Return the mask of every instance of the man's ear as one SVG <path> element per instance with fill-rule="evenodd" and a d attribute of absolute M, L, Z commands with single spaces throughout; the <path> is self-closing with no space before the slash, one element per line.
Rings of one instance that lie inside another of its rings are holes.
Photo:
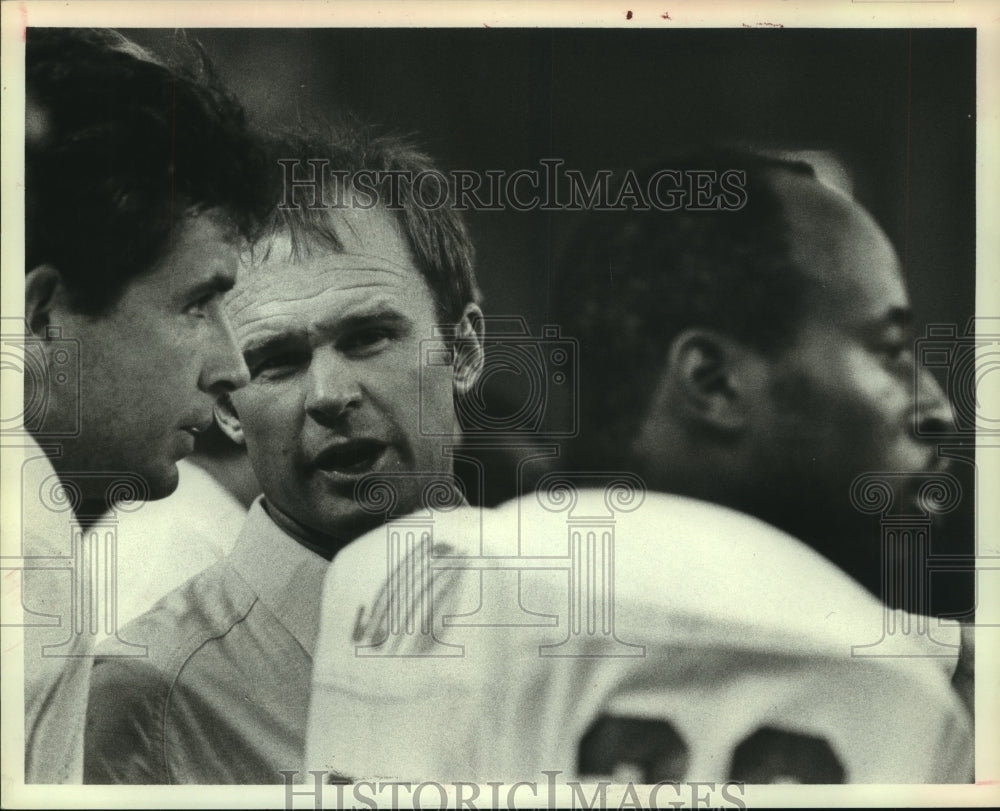
<path fill-rule="evenodd" d="M 54 325 L 53 311 L 65 296 L 62 276 L 56 268 L 47 264 L 42 264 L 29 271 L 25 277 L 25 320 L 30 331 L 35 338 L 44 339 L 48 337 L 48 328 Z"/>
<path fill-rule="evenodd" d="M 748 396 L 753 388 L 750 378 L 754 375 L 753 353 L 746 346 L 727 335 L 708 329 L 693 328 L 681 332 L 671 343 L 666 364 L 667 388 L 672 406 L 682 419 L 728 434 L 738 433 L 746 427 L 750 413 Z"/>
<path fill-rule="evenodd" d="M 465 308 L 456 328 L 453 363 L 455 395 L 462 397 L 472 390 L 482 371 L 484 360 L 484 319 L 480 308 L 475 303 L 468 303 Z"/>
<path fill-rule="evenodd" d="M 231 396 L 227 393 L 219 397 L 214 407 L 214 416 L 217 423 L 228 438 L 241 447 L 245 447 L 245 439 L 241 421 L 232 403 Z"/>

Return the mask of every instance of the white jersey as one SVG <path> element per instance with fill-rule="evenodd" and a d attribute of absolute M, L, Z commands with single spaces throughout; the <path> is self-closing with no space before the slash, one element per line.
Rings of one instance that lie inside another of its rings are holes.
<path fill-rule="evenodd" d="M 529 495 L 492 511 L 470 508 L 397 520 L 363 537 L 336 555 L 326 578 L 304 767 L 356 779 L 545 781 L 542 771 L 559 771 L 562 779 L 604 779 L 650 783 L 664 780 L 825 783 L 961 782 L 972 778 L 972 723 L 950 685 L 959 643 L 956 625 L 885 611 L 879 602 L 838 569 L 799 541 L 751 517 L 700 501 L 655 493 L 624 513 L 601 490 L 581 490 L 557 503 Z"/>

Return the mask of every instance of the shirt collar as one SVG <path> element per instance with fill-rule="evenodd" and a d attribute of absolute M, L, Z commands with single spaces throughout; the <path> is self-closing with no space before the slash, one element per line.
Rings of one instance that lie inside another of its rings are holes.
<path fill-rule="evenodd" d="M 274 523 L 263 506 L 263 497 L 258 497 L 250 507 L 246 520 L 230 556 L 230 561 L 238 573 L 253 589 L 260 599 L 311 657 L 314 651 L 319 621 L 322 583 L 329 564 L 324 558 L 302 545 Z"/>

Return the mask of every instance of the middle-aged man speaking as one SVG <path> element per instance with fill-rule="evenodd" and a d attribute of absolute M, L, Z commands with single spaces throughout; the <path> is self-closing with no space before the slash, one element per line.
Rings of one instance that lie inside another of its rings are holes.
<path fill-rule="evenodd" d="M 341 136 L 336 145 L 313 148 L 299 144 L 284 151 L 288 205 L 277 211 L 270 236 L 226 303 L 251 376 L 250 384 L 221 405 L 216 416 L 226 432 L 246 449 L 265 495 L 253 505 L 231 555 L 185 584 L 123 630 L 131 641 L 149 645 L 149 659 L 98 658 L 93 672 L 86 740 L 85 781 L 96 783 L 276 783 L 301 764 L 321 587 L 328 562 L 344 546 L 382 520 L 358 506 L 354 488 L 367 473 L 396 474 L 400 480 L 398 511 L 417 509 L 428 482 L 451 483 L 452 459 L 441 450 L 458 432 L 454 403 L 476 382 L 482 363 L 481 321 L 470 243 L 462 222 L 449 205 L 432 209 L 419 204 L 410 179 L 434 168 L 425 157 L 402 142 L 359 134 Z M 311 201 L 338 197 L 332 185 L 327 194 L 323 160 L 333 172 L 383 171 L 397 173 L 382 205 L 310 208 Z M 441 323 L 451 325 L 451 361 L 429 370 L 420 367 L 421 344 Z"/>

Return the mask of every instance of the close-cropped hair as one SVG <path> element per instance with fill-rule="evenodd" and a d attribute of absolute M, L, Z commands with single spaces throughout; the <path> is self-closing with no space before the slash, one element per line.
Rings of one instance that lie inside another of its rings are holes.
<path fill-rule="evenodd" d="M 807 280 L 790 259 L 787 218 L 772 180 L 778 171 L 816 177 L 809 164 L 738 151 L 708 150 L 700 153 L 662 161 L 636 175 L 642 188 L 663 169 L 685 172 L 700 170 L 719 176 L 732 169 L 743 174 L 743 206 L 713 211 L 684 204 L 673 210 L 633 210 L 593 212 L 584 220 L 563 255 L 553 292 L 553 316 L 565 335 L 580 342 L 579 438 L 567 450 L 577 465 L 628 464 L 628 451 L 650 403 L 673 340 L 687 328 L 708 328 L 724 333 L 764 353 L 776 354 L 794 333 Z"/>
<path fill-rule="evenodd" d="M 113 30 L 29 28 L 26 41 L 26 272 L 45 263 L 59 270 L 76 309 L 97 316 L 114 306 L 132 279 L 154 268 L 189 217 L 209 210 L 222 215 L 234 239 L 253 237 L 273 203 L 268 199 L 263 148 L 248 128 L 242 107 L 218 82 L 206 57 L 192 45 L 186 49 L 192 66 L 168 64 Z"/>
<path fill-rule="evenodd" d="M 434 300 L 439 318 L 448 323 L 457 322 L 467 304 L 481 301 L 474 268 L 474 246 L 461 214 L 453 208 L 453 192 L 431 158 L 406 138 L 376 130 L 343 111 L 335 124 L 325 127 L 325 131 L 283 135 L 272 140 L 269 163 L 283 204 L 275 209 L 263 233 L 290 235 L 293 260 L 315 249 L 344 250 L 337 232 L 337 205 L 353 205 L 358 199 L 367 207 L 381 207 L 395 216 L 408 246 Z M 358 173 L 364 173 L 374 193 L 354 194 Z M 266 236 L 257 247 L 258 255 L 269 250 Z M 421 174 L 427 182 L 425 197 L 417 187 Z M 303 178 L 318 180 L 313 188 L 303 188 Z M 314 187 L 322 197 L 312 198 Z M 431 206 L 424 204 L 424 198 L 433 201 Z"/>

